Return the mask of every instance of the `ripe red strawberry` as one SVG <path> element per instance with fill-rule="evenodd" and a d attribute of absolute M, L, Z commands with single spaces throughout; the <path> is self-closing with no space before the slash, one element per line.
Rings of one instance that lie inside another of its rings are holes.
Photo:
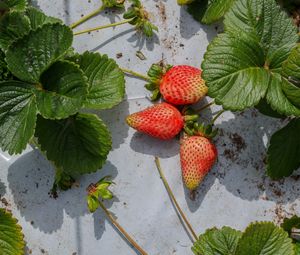
<path fill-rule="evenodd" d="M 173 104 L 178 105 L 194 104 L 204 97 L 207 93 L 208 89 L 204 81 L 201 77 L 202 70 L 191 66 L 183 65 L 179 65 L 173 67 L 166 72 L 162 77 L 159 88 L 161 94 L 166 101 Z"/>
<path fill-rule="evenodd" d="M 181 140 L 180 151 L 180 155 L 182 174 L 184 182 L 186 186 L 189 190 L 194 191 L 200 184 L 204 178 L 211 169 L 217 157 L 217 150 L 215 146 L 207 137 L 194 135 L 192 136 L 186 136 Z"/>
<path fill-rule="evenodd" d="M 127 124 L 133 128 L 139 131 L 147 134 L 151 136 L 166 140 L 166 139 L 170 139 L 176 136 L 182 129 L 184 125 L 184 118 L 178 110 L 173 106 L 167 103 L 160 103 L 145 109 L 146 110 L 129 115 L 126 119 Z"/>

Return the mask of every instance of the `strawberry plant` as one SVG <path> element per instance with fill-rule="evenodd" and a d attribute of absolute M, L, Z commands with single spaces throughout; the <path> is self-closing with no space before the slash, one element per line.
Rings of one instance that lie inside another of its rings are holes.
<path fill-rule="evenodd" d="M 111 148 L 111 135 L 105 124 L 98 116 L 88 113 L 82 113 L 83 109 L 109 109 L 121 102 L 124 95 L 124 76 L 115 61 L 102 54 L 87 52 L 80 54 L 74 53 L 72 49 L 73 32 L 58 19 L 47 16 L 33 7 L 29 7 L 24 11 L 7 12 L 0 21 L 0 30 L 2 35 L 0 41 L 0 49 L 5 53 L 5 60 L 2 56 L 0 91 L 0 148 L 10 154 L 17 154 L 22 152 L 28 143 L 34 143 L 46 156 L 53 164 L 57 170 L 56 185 L 60 186 L 60 180 L 72 180 L 82 174 L 93 172 L 102 167 Z M 8 79 L 12 73 L 14 79 Z M 70 185 L 61 185 L 65 188 Z"/>
<path fill-rule="evenodd" d="M 297 117 L 300 116 L 300 106 L 299 69 L 300 59 L 297 29 L 288 15 L 272 0 L 257 1 L 251 0 L 238 0 L 225 16 L 224 22 L 225 32 L 219 35 L 210 43 L 202 64 L 203 72 L 203 77 L 208 87 L 208 95 L 215 99 L 216 103 L 223 106 L 225 110 L 239 111 L 254 107 L 264 114 L 274 117 L 289 117 L 293 119 L 288 126 L 274 135 L 271 140 L 271 145 L 268 151 L 268 174 L 273 178 L 280 178 L 289 175 L 300 166 L 299 157 L 299 142 L 295 135 L 299 129 Z"/>
<path fill-rule="evenodd" d="M 4 209 L 0 208 L 0 254 L 19 255 L 23 255 L 25 246 L 24 237 L 22 233 L 22 229 L 17 223 L 17 219 L 13 218 L 12 214 Z"/>

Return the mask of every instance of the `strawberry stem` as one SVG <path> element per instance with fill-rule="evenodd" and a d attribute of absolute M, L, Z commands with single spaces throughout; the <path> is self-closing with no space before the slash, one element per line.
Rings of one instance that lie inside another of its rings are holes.
<path fill-rule="evenodd" d="M 217 114 L 213 119 L 211 122 L 211 125 L 213 125 L 218 118 L 226 111 L 224 110 L 220 110 Z"/>
<path fill-rule="evenodd" d="M 84 30 L 78 32 L 74 32 L 75 37 L 77 35 L 78 35 L 91 32 L 94 31 L 103 29 L 111 27 L 113 27 L 125 24 L 130 22 L 131 21 L 133 20 L 131 19 L 127 19 L 129 20 L 124 20 L 119 22 L 113 23 L 110 24 L 97 27 Z"/>
<path fill-rule="evenodd" d="M 214 100 L 213 102 L 211 102 L 196 110 L 197 113 L 199 113 L 206 109 L 207 108 L 215 104 Z"/>
<path fill-rule="evenodd" d="M 111 213 L 107 210 L 104 204 L 100 201 L 99 202 L 100 207 L 101 207 L 108 218 L 111 222 L 118 230 L 128 241 L 131 245 L 133 245 L 136 250 L 141 254 L 144 255 L 148 255 L 133 239 L 117 221 L 118 220 L 115 220 Z"/>
<path fill-rule="evenodd" d="M 105 7 L 103 4 L 102 6 L 89 14 L 86 15 L 77 21 L 70 25 L 70 28 L 73 29 L 80 25 L 81 24 L 85 22 L 91 18 L 97 15 L 105 9 Z"/>
<path fill-rule="evenodd" d="M 145 80 L 151 82 L 151 81 L 150 77 L 147 76 L 136 72 L 128 69 L 122 68 L 121 69 L 125 74 L 129 74 L 138 78 L 144 79 Z"/>
<path fill-rule="evenodd" d="M 176 199 L 165 177 L 163 173 L 163 171 L 161 167 L 159 158 L 157 157 L 155 157 L 155 163 L 161 178 L 171 199 L 182 218 L 182 219 L 186 224 L 192 235 L 197 242 L 198 238 L 198 237 L 192 227 L 187 218 L 183 212 Z"/>
<path fill-rule="evenodd" d="M 194 121 L 198 120 L 199 116 L 200 115 L 195 114 L 193 115 L 188 115 L 184 116 L 185 123 L 186 122 L 190 121 Z"/>

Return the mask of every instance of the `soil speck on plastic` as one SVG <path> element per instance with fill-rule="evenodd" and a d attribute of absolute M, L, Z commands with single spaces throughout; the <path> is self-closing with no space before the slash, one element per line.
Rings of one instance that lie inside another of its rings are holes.
<path fill-rule="evenodd" d="M 165 23 L 167 19 L 165 5 L 162 1 L 158 1 L 160 2 L 155 6 L 158 8 L 160 19 L 161 19 L 163 23 Z"/>
<path fill-rule="evenodd" d="M 247 147 L 247 146 L 244 140 L 239 134 L 235 133 L 231 134 L 230 133 L 229 137 L 233 144 L 236 148 L 237 152 L 239 152 Z"/>

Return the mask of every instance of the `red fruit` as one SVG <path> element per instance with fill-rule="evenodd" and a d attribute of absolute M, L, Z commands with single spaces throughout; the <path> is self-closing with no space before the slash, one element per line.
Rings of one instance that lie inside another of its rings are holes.
<path fill-rule="evenodd" d="M 181 140 L 180 151 L 180 155 L 182 174 L 184 182 L 186 186 L 189 190 L 194 191 L 200 184 L 204 178 L 211 169 L 217 157 L 217 150 L 214 144 L 210 140 L 205 137 L 201 136 L 186 136 Z"/>
<path fill-rule="evenodd" d="M 197 102 L 204 97 L 207 93 L 208 89 L 204 81 L 201 77 L 202 70 L 194 67 L 183 65 L 178 65 L 180 66 L 175 66 L 168 70 L 162 78 L 160 84 L 160 92 L 165 100 L 170 103 L 177 105 L 193 104 Z"/>
<path fill-rule="evenodd" d="M 167 103 L 160 103 L 145 109 L 146 110 L 129 115 L 126 119 L 127 124 L 133 128 L 139 131 L 147 134 L 151 136 L 166 140 L 166 139 L 170 139 L 176 136 L 182 129 L 184 125 L 184 119 L 180 112 L 176 108 L 171 105 Z"/>

